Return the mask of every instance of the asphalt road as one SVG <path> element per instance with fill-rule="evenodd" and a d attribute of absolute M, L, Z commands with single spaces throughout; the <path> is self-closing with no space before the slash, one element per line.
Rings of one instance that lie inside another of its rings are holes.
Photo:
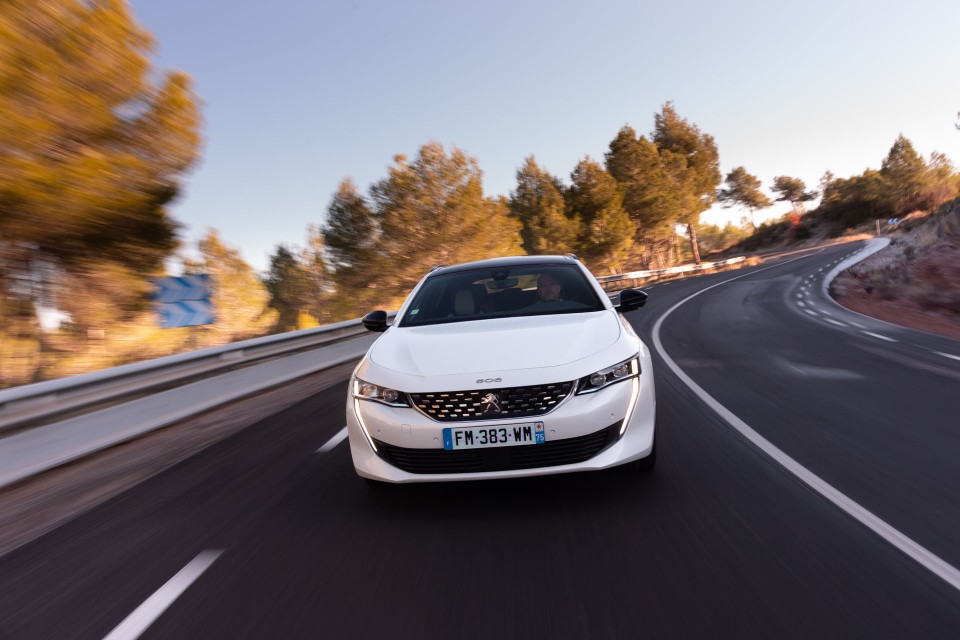
<path fill-rule="evenodd" d="M 343 428 L 344 382 L 199 453 L 0 560 L 0 639 L 104 638 L 183 569 L 207 560 L 177 591 L 172 604 L 147 626 L 143 638 L 708 637 L 843 638 L 960 638 L 960 590 L 805 484 L 720 418 L 655 350 L 659 415 L 659 467 L 649 476 L 616 471 L 511 481 L 394 487 L 374 492 L 354 475 L 346 444 L 316 452 Z M 652 349 L 654 327 L 669 359 L 707 394 L 817 477 L 953 569 L 960 565 L 960 419 L 960 342 L 902 329 L 844 311 L 824 296 L 819 283 L 832 264 L 859 248 L 859 243 L 796 254 L 758 267 L 653 286 L 647 307 L 628 316 Z"/>

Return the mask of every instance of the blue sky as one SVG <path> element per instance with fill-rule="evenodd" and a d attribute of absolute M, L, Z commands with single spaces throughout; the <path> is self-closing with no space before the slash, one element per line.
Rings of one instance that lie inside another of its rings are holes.
<path fill-rule="evenodd" d="M 775 175 L 798 176 L 814 189 L 825 169 L 844 177 L 878 166 L 899 132 L 907 136 L 924 156 L 937 149 L 960 163 L 960 133 L 954 127 L 960 107 L 960 3 L 952 0 L 767 2 L 477 1 L 424 2 L 275 0 L 269 3 L 238 0 L 131 0 L 134 15 L 158 40 L 155 61 L 160 69 L 181 69 L 193 76 L 205 118 L 203 161 L 193 170 L 173 213 L 183 225 L 186 250 L 211 226 L 254 267 L 264 271 L 277 244 L 304 245 L 308 224 L 320 224 L 338 182 L 349 175 L 363 189 L 384 176 L 396 153 L 412 155 L 429 139 L 460 147 L 479 159 L 486 194 L 508 194 L 515 185 L 515 172 L 528 154 L 563 180 L 585 154 L 601 161 L 610 141 L 624 123 L 645 134 L 664 101 L 673 100 L 679 113 L 716 138 L 723 173 L 742 164 L 768 187 Z M 709 223 L 738 218 L 742 212 L 718 209 L 703 216 Z M 778 216 L 789 207 L 780 203 L 767 213 Z"/>

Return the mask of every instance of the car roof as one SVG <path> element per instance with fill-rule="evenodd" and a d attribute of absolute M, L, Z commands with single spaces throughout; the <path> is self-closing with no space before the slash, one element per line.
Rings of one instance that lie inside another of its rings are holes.
<path fill-rule="evenodd" d="M 429 272 L 431 276 L 442 273 L 446 274 L 477 269 L 493 269 L 532 265 L 536 264 L 549 265 L 560 265 L 579 264 L 578 260 L 572 256 L 546 255 L 547 256 L 530 255 L 526 256 L 519 256 L 505 257 L 472 262 L 449 266 L 442 266 L 436 267 Z"/>

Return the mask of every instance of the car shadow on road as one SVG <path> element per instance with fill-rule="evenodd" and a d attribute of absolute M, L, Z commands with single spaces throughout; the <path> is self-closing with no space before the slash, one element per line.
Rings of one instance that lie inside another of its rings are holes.
<path fill-rule="evenodd" d="M 634 507 L 656 499 L 659 483 L 656 471 L 644 473 L 622 469 L 612 469 L 598 472 L 581 472 L 558 475 L 511 479 L 399 485 L 363 486 L 365 506 L 383 516 L 401 516 L 405 518 L 443 518 L 514 517 L 544 513 L 603 510 L 628 503 Z"/>

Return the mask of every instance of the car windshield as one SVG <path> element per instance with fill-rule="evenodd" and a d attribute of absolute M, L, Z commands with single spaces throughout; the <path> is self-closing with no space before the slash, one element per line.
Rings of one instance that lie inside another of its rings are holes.
<path fill-rule="evenodd" d="M 577 266 L 555 265 L 525 265 L 443 273 L 429 277 L 417 293 L 400 322 L 400 326 L 413 326 L 507 317 L 594 312 L 603 310 L 604 306 L 583 272 Z"/>

